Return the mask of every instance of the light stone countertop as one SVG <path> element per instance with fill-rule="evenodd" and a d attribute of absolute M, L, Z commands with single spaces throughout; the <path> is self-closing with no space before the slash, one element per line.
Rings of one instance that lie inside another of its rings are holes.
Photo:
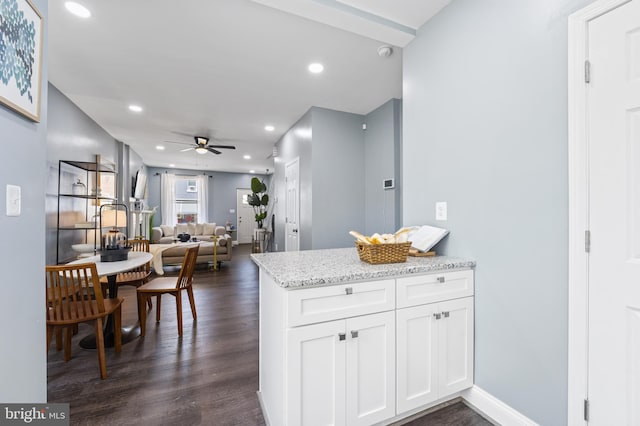
<path fill-rule="evenodd" d="M 471 268 L 476 265 L 475 260 L 445 256 L 425 257 L 409 257 L 405 263 L 400 263 L 372 265 L 360 260 L 355 247 L 351 248 L 300 251 L 296 252 L 277 252 L 251 255 L 252 260 L 262 269 L 270 275 L 279 286 L 284 288 L 305 287 L 345 283 L 347 282 L 395 277 L 449 270 Z"/>

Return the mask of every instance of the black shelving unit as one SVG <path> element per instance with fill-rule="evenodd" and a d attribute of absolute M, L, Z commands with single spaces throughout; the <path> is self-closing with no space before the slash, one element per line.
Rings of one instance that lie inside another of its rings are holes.
<path fill-rule="evenodd" d="M 116 186 L 116 172 L 115 165 L 101 163 L 98 156 L 95 162 L 59 160 L 56 254 L 56 260 L 58 264 L 66 263 L 76 258 L 79 254 L 71 248 L 73 244 L 88 244 L 93 245 L 93 253 L 99 248 L 99 232 L 97 220 L 100 205 L 117 202 Z M 78 179 L 85 185 L 84 193 L 73 191 L 74 185 Z M 109 181 L 108 185 L 102 186 L 105 181 Z M 103 193 L 97 190 L 102 189 Z"/>

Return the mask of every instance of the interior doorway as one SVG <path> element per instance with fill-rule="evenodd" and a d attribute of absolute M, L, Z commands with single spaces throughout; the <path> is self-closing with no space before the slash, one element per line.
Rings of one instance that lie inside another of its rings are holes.
<path fill-rule="evenodd" d="M 599 0 L 570 17 L 569 38 L 570 69 L 569 118 L 570 231 L 569 264 L 569 424 L 640 424 L 640 295 L 640 0 Z"/>

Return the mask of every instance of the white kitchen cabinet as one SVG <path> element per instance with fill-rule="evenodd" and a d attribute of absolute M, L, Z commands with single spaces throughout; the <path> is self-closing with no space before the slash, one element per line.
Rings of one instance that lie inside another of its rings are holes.
<path fill-rule="evenodd" d="M 473 382 L 473 297 L 457 299 L 405 308 L 397 310 L 397 402 L 398 414 L 415 409 L 472 386 Z"/>
<path fill-rule="evenodd" d="M 358 317 L 346 320 L 347 332 L 347 342 L 346 407 L 347 425 L 365 426 L 393 417 L 396 411 L 395 400 L 396 371 L 395 352 L 395 313 L 392 311 Z"/>
<path fill-rule="evenodd" d="M 256 254 L 254 259 L 260 267 L 260 388 L 258 393 L 265 419 L 270 426 L 359 425 L 387 425 L 460 395 L 459 391 L 473 385 L 473 262 L 464 259 L 445 257 L 426 259 L 409 259 L 405 264 L 363 265 L 352 248 L 290 253 Z"/>
<path fill-rule="evenodd" d="M 385 312 L 289 329 L 287 333 L 287 349 L 286 418 L 286 425 L 370 425 L 394 417 L 395 411 L 395 316 L 393 311 Z"/>
<path fill-rule="evenodd" d="M 285 387 L 286 425 L 330 425 L 341 426 L 346 424 L 345 407 L 346 379 L 346 327 L 344 319 L 330 322 L 289 329 L 287 335 L 287 382 Z M 345 340 L 339 339 L 343 336 Z"/>

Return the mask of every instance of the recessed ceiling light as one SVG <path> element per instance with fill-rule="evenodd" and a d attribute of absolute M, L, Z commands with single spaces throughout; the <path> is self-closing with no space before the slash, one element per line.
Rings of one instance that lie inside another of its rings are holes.
<path fill-rule="evenodd" d="M 137 105 L 135 105 L 131 104 L 133 105 L 129 105 L 128 109 L 134 112 L 142 112 L 143 108 Z"/>
<path fill-rule="evenodd" d="M 176 167 L 175 164 L 169 164 L 170 169 L 171 168 L 175 168 Z"/>
<path fill-rule="evenodd" d="M 251 159 L 251 156 L 249 155 L 244 155 L 243 158 L 247 160 Z"/>
<path fill-rule="evenodd" d="M 249 173 L 255 173 L 255 170 L 250 170 Z"/>
<path fill-rule="evenodd" d="M 308 69 L 311 73 L 315 73 L 315 74 L 323 72 L 324 68 L 324 67 L 322 64 L 318 63 L 313 63 L 309 65 Z"/>
<path fill-rule="evenodd" d="M 275 130 L 275 127 L 271 125 L 266 125 L 264 128 L 265 130 L 270 132 Z"/>
<path fill-rule="evenodd" d="M 165 147 L 161 145 L 157 145 L 156 148 L 158 150 L 164 150 L 165 148 Z"/>
<path fill-rule="evenodd" d="M 78 3 L 70 1 L 66 1 L 65 4 L 66 9 L 71 13 L 79 17 L 84 18 L 88 18 L 91 16 L 91 12 L 84 6 Z"/>

